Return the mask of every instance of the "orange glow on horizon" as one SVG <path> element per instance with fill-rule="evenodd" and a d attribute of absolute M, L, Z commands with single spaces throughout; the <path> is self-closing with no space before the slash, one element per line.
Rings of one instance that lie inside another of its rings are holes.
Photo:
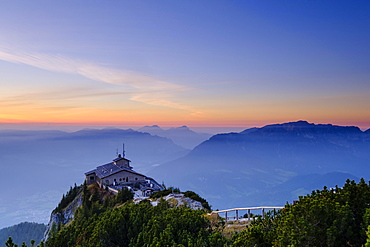
<path fill-rule="evenodd" d="M 42 126 L 81 126 L 105 126 L 109 127 L 132 126 L 158 125 L 162 127 L 173 127 L 185 125 L 189 127 L 240 127 L 244 128 L 257 127 L 261 127 L 266 125 L 304 120 L 316 124 L 331 124 L 345 126 L 357 126 L 364 130 L 370 128 L 370 117 L 367 118 L 363 116 L 361 111 L 348 112 L 345 117 L 338 111 L 333 110 L 328 113 L 323 111 L 310 109 L 300 111 L 294 108 L 287 109 L 281 106 L 277 106 L 268 108 L 258 107 L 243 107 L 241 106 L 236 109 L 202 109 L 203 115 L 192 115 L 190 111 L 168 108 L 149 106 L 144 107 L 139 104 L 131 106 L 124 106 L 127 108 L 99 108 L 56 106 L 32 106 L 20 108 L 15 106 L 11 107 L 5 107 L 0 115 L 0 124 L 19 126 L 23 125 Z"/>
<path fill-rule="evenodd" d="M 0 120 L 0 126 L 3 125 L 11 126 L 14 125 L 14 127 L 25 125 L 36 126 L 48 126 L 49 128 L 54 126 L 56 129 L 61 126 L 66 126 L 83 127 L 87 126 L 106 127 L 125 127 L 129 126 L 134 127 L 139 127 L 146 126 L 157 125 L 161 127 L 177 127 L 181 126 L 196 127 L 205 127 L 203 128 L 212 127 L 216 128 L 219 127 L 242 128 L 261 127 L 272 124 L 279 124 L 289 122 L 293 122 L 301 120 L 316 124 L 330 124 L 342 126 L 356 126 L 363 130 L 370 129 L 370 121 L 347 121 L 343 120 L 333 121 L 323 121 L 318 120 L 314 121 L 307 119 L 287 119 L 289 120 L 265 121 L 258 120 L 240 121 L 224 121 L 216 122 L 184 121 L 166 121 L 160 120 L 156 121 L 150 120 L 152 121 L 118 121 L 120 120 L 112 121 L 39 121 L 24 121 L 20 120 L 16 121 L 6 120 Z"/>

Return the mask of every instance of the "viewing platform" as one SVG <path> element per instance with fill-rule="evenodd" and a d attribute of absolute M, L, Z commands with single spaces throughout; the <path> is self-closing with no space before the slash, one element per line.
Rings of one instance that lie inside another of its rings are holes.
<path fill-rule="evenodd" d="M 245 219 L 249 221 L 253 218 L 250 217 L 252 216 L 251 211 L 252 210 L 261 210 L 261 214 L 263 218 L 265 214 L 265 210 L 279 210 L 285 208 L 281 206 L 257 206 L 259 207 L 254 207 L 236 208 L 223 210 L 213 211 L 209 214 L 217 214 L 224 213 L 226 222 L 229 221 L 234 220 L 234 221 L 242 219 Z M 247 213 L 248 217 L 246 218 L 240 217 L 239 211 L 247 211 Z M 232 216 L 228 215 L 229 212 L 234 212 L 236 213 Z"/>

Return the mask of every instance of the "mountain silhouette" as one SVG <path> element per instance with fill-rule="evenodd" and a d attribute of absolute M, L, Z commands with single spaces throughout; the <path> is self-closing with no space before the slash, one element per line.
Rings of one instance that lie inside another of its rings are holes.
<path fill-rule="evenodd" d="M 261 128 L 254 128 L 245 130 L 239 133 L 218 134 L 197 146 L 186 156 L 159 166 L 150 172 L 150 175 L 162 180 L 167 184 L 197 191 L 204 197 L 208 199 L 213 206 L 219 208 L 248 205 L 252 204 L 257 205 L 268 202 L 270 204 L 283 204 L 287 201 L 294 199 L 292 191 L 299 189 L 292 185 L 283 196 L 278 186 L 300 176 L 306 176 L 312 174 L 318 174 L 317 179 L 324 181 L 328 178 L 324 174 L 336 172 L 333 181 L 337 181 L 339 186 L 344 183 L 343 177 L 355 178 L 359 177 L 370 178 L 370 141 L 368 133 L 361 131 L 358 127 L 350 126 L 339 126 L 328 124 L 315 124 L 302 121 L 287 123 L 268 125 Z M 275 192 L 281 195 L 273 200 L 262 200 L 264 193 L 270 194 Z M 313 189 L 321 189 L 322 182 L 316 182 L 307 187 L 305 191 Z M 334 183 L 327 186 L 335 186 Z"/>
<path fill-rule="evenodd" d="M 161 128 L 157 125 L 154 125 L 150 126 L 145 126 L 137 130 L 139 131 L 149 133 L 152 135 L 155 135 L 171 139 L 175 144 L 179 145 L 188 149 L 192 149 L 199 144 L 206 140 L 212 136 L 211 134 L 204 133 L 200 133 L 193 131 L 186 126 L 176 127 L 175 127 L 165 130 Z"/>

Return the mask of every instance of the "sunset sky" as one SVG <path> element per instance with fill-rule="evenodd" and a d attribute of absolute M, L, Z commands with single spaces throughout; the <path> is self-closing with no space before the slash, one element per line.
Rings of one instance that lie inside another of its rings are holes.
<path fill-rule="evenodd" d="M 1 1 L 0 14 L 0 121 L 5 127 L 14 124 L 97 126 L 139 126 L 157 124 L 161 126 L 223 126 L 248 127 L 288 121 L 305 120 L 316 123 L 331 123 L 341 125 L 356 125 L 364 129 L 370 128 L 370 1 L 274 1 L 161 1 L 124 1 L 120 0 L 100 1 L 65 0 L 61 1 L 16 1 Z"/>

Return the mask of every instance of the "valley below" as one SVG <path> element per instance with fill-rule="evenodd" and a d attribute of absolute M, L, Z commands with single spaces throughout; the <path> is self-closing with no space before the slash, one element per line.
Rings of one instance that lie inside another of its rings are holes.
<path fill-rule="evenodd" d="M 84 180 L 84 173 L 99 165 L 108 163 L 121 151 L 124 142 L 126 157 L 131 160 L 135 170 L 154 178 L 160 183 L 184 190 L 192 190 L 207 199 L 213 209 L 254 206 L 282 206 L 295 200 L 301 195 L 305 195 L 324 186 L 331 187 L 342 186 L 348 178 L 357 182 L 361 178 L 370 179 L 370 134 L 369 130 L 363 131 L 356 127 L 315 124 L 302 121 L 270 125 L 264 127 L 247 129 L 241 132 L 217 134 L 209 138 L 205 134 L 200 135 L 184 127 L 179 128 L 180 133 L 171 133 L 177 136 L 194 138 L 190 143 L 200 142 L 192 149 L 188 149 L 172 141 L 168 131 L 165 137 L 133 130 L 112 129 L 86 129 L 71 133 L 59 131 L 30 131 L 4 130 L 0 131 L 0 163 L 5 175 L 1 182 L 7 189 L 1 191 L 0 216 L 1 228 L 26 221 L 44 223 L 48 222 L 51 211 L 59 201 L 61 196 L 73 184 L 82 184 Z"/>

